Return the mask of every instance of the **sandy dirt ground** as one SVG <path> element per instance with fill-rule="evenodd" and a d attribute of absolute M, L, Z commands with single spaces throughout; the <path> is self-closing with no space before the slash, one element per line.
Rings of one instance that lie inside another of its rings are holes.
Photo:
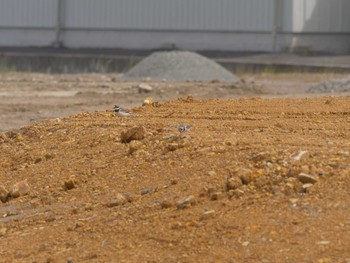
<path fill-rule="evenodd" d="M 316 74 L 308 75 L 245 75 L 243 84 L 232 85 L 218 83 L 150 84 L 155 89 L 150 93 L 139 93 L 137 84 L 120 83 L 110 75 L 52 75 L 7 73 L 1 75 L 1 122 L 3 131 L 0 138 L 0 262 L 346 262 L 350 262 L 350 164 L 350 99 L 346 94 L 316 98 L 300 98 L 309 85 L 330 77 Z M 133 116 L 118 117 L 110 108 L 115 104 L 133 106 Z M 143 107 L 139 106 L 146 96 L 152 96 L 156 103 Z M 181 133 L 177 130 L 180 124 L 191 124 L 191 130 Z"/>
<path fill-rule="evenodd" d="M 67 116 L 81 112 L 110 109 L 115 103 L 127 107 L 140 106 L 147 96 L 152 96 L 155 101 L 164 102 L 168 100 L 191 95 L 196 98 L 216 98 L 223 99 L 258 96 L 263 97 L 294 97 L 317 96 L 343 96 L 349 94 L 304 94 L 310 86 L 329 79 L 342 78 L 345 74 L 276 74 L 272 73 L 248 75 L 244 74 L 237 75 L 246 82 L 234 85 L 222 83 L 150 83 L 153 89 L 150 94 L 140 93 L 138 87 L 139 83 L 124 83 L 119 81 L 117 74 L 73 74 L 59 75 L 24 73 L 0 73 L 0 130 L 6 131 L 32 122 L 51 118 Z"/>

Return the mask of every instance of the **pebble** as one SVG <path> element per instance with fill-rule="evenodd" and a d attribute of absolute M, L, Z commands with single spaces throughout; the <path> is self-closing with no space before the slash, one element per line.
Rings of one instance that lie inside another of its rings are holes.
<path fill-rule="evenodd" d="M 144 127 L 142 126 L 138 126 L 130 129 L 125 132 L 122 132 L 121 135 L 121 142 L 124 143 L 128 143 L 132 141 L 133 140 L 140 140 L 144 139 L 146 131 Z"/>
<path fill-rule="evenodd" d="M 7 230 L 7 228 L 3 227 L 1 228 L 0 229 L 0 237 L 4 236 L 6 234 Z"/>
<path fill-rule="evenodd" d="M 206 211 L 201 215 L 200 220 L 205 220 L 211 218 L 215 216 L 215 210 L 208 210 L 210 211 Z"/>
<path fill-rule="evenodd" d="M 148 93 L 152 91 L 154 89 L 151 86 L 145 83 L 142 83 L 138 85 L 138 93 Z"/>
<path fill-rule="evenodd" d="M 304 173 L 300 173 L 298 176 L 298 179 L 301 183 L 306 184 L 311 183 L 309 184 L 314 184 L 318 182 L 318 178 L 315 176 Z"/>
<path fill-rule="evenodd" d="M 177 204 L 176 203 L 178 209 L 182 209 L 187 208 L 193 205 L 194 203 L 195 205 L 195 197 L 193 195 L 189 195 L 189 196 L 183 198 L 178 201 Z"/>
<path fill-rule="evenodd" d="M 28 194 L 30 190 L 29 184 L 28 184 L 27 180 L 24 180 L 19 182 L 15 184 L 14 184 L 10 191 L 10 196 L 14 198 Z"/>
<path fill-rule="evenodd" d="M 211 201 L 215 201 L 221 199 L 223 197 L 223 193 L 221 192 L 215 192 L 210 195 L 210 199 Z"/>
<path fill-rule="evenodd" d="M 240 189 L 236 189 L 232 190 L 233 189 L 229 190 L 228 195 L 230 197 L 234 197 L 238 198 L 244 195 L 244 191 Z"/>
<path fill-rule="evenodd" d="M 113 207 L 122 205 L 128 202 L 127 198 L 125 197 L 126 196 L 120 193 L 117 193 L 113 200 L 108 203 L 107 202 L 107 207 Z"/>
<path fill-rule="evenodd" d="M 75 182 L 75 178 L 76 177 L 72 176 L 64 182 L 64 189 L 66 190 L 70 190 L 76 187 Z"/>
<path fill-rule="evenodd" d="M 229 177 L 227 180 L 227 185 L 226 183 L 227 189 L 228 190 L 233 190 L 239 188 L 241 185 L 242 187 L 242 181 L 239 177 L 235 176 L 233 177 Z"/>
<path fill-rule="evenodd" d="M 141 195 L 146 195 L 151 193 L 154 192 L 154 189 L 150 188 L 143 188 L 141 191 Z"/>
<path fill-rule="evenodd" d="M 161 207 L 162 208 L 164 209 L 172 207 L 174 204 L 173 202 L 167 199 L 165 199 L 160 203 Z"/>
<path fill-rule="evenodd" d="M 135 141 L 131 141 L 129 144 L 129 154 L 132 154 L 141 148 L 143 144 L 141 143 L 143 142 L 137 141 L 133 140 Z"/>
<path fill-rule="evenodd" d="M 0 186 L 0 198 L 1 202 L 5 203 L 8 199 L 9 195 L 9 191 L 7 191 L 5 187 L 1 185 Z"/>

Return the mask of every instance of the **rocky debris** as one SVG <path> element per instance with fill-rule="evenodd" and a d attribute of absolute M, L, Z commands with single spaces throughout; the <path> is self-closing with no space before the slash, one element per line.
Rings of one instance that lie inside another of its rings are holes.
<path fill-rule="evenodd" d="M 287 177 L 286 183 L 284 187 L 284 193 L 287 195 L 289 195 L 302 192 L 303 188 L 302 189 L 303 184 L 296 178 L 292 177 L 288 178 Z"/>
<path fill-rule="evenodd" d="M 140 140 L 144 139 L 146 132 L 145 128 L 142 126 L 136 126 L 124 132 L 124 131 L 122 132 L 120 137 L 122 143 L 128 143 L 132 141 L 133 140 Z"/>
<path fill-rule="evenodd" d="M 71 176 L 70 178 L 65 181 L 64 182 L 64 189 L 66 190 L 70 190 L 76 187 L 75 178 L 75 176 Z"/>
<path fill-rule="evenodd" d="M 123 194 L 121 193 L 117 193 L 113 199 L 105 205 L 107 205 L 107 207 L 114 207 L 122 205 L 128 202 L 128 201 L 127 197 Z"/>
<path fill-rule="evenodd" d="M 298 161 L 307 153 L 309 152 L 307 151 L 302 150 L 300 151 L 294 155 L 293 154 L 290 158 L 290 160 L 294 161 Z"/>
<path fill-rule="evenodd" d="M 1 228 L 0 229 L 0 237 L 4 236 L 7 232 L 7 228 L 3 227 Z"/>
<path fill-rule="evenodd" d="M 205 211 L 201 216 L 200 219 L 201 221 L 206 220 L 210 218 L 213 218 L 215 215 L 215 210 L 207 210 L 209 211 Z"/>
<path fill-rule="evenodd" d="M 9 192 L 4 186 L 0 185 L 0 198 L 1 202 L 5 203 L 8 199 L 10 193 Z"/>
<path fill-rule="evenodd" d="M 148 188 L 143 188 L 140 193 L 141 195 L 145 195 L 155 192 L 155 189 L 151 188 L 146 187 Z"/>
<path fill-rule="evenodd" d="M 156 52 L 145 58 L 121 77 L 122 80 L 131 81 L 142 81 L 146 79 L 153 81 L 162 81 L 165 79 L 168 81 L 184 82 L 189 81 L 219 81 L 235 83 L 239 80 L 237 77 L 217 63 L 205 57 L 195 53 L 186 51 L 173 51 L 169 52 Z"/>
<path fill-rule="evenodd" d="M 142 94 L 143 93 L 148 93 L 152 91 L 154 89 L 151 86 L 145 83 L 142 83 L 138 85 L 138 93 Z"/>
<path fill-rule="evenodd" d="M 315 176 L 308 174 L 304 173 L 300 173 L 298 176 L 298 179 L 301 183 L 306 184 L 311 183 L 309 184 L 314 184 L 318 182 L 318 178 Z"/>
<path fill-rule="evenodd" d="M 178 201 L 177 204 L 176 203 L 178 209 L 182 209 L 187 208 L 195 204 L 196 200 L 195 202 L 195 197 L 193 195 L 189 195 L 189 196 L 183 198 Z"/>
<path fill-rule="evenodd" d="M 216 201 L 222 198 L 223 197 L 223 193 L 221 192 L 215 192 L 210 195 L 210 200 L 212 201 Z"/>
<path fill-rule="evenodd" d="M 237 176 L 232 176 L 234 177 L 229 177 L 228 176 L 226 185 L 227 187 L 228 192 L 229 190 L 233 190 L 238 188 L 242 186 L 243 184 L 241 179 Z"/>
<path fill-rule="evenodd" d="M 319 93 L 342 92 L 346 92 L 350 91 L 350 77 L 345 77 L 347 78 L 332 80 L 328 80 L 311 87 L 306 91 L 309 93 Z"/>
<path fill-rule="evenodd" d="M 148 105 L 153 104 L 153 98 L 149 96 L 143 101 L 142 107 L 143 106 L 144 106 Z"/>
<path fill-rule="evenodd" d="M 172 207 L 174 205 L 174 201 L 173 203 L 172 201 L 168 199 L 163 199 L 165 200 L 162 200 L 160 204 L 161 208 L 165 209 L 168 208 Z"/>
<path fill-rule="evenodd" d="M 130 142 L 129 145 L 129 154 L 132 154 L 138 150 L 142 148 L 143 145 L 142 142 L 134 140 Z"/>
<path fill-rule="evenodd" d="M 9 195 L 14 198 L 28 194 L 30 190 L 29 184 L 28 184 L 27 180 L 24 180 L 19 182 L 15 184 L 14 184 L 10 191 L 10 193 Z"/>

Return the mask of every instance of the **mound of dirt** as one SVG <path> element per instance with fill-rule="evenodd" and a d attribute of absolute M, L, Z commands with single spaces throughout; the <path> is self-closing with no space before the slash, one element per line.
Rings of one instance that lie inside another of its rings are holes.
<path fill-rule="evenodd" d="M 134 109 L 135 117 L 118 117 L 111 111 L 84 113 L 65 118 L 43 121 L 0 135 L 0 242 L 2 262 L 105 262 L 304 262 L 326 262 L 330 260 L 344 263 L 350 256 L 349 191 L 350 185 L 349 98 L 305 99 L 263 99 L 209 100 L 200 101 L 189 98 Z M 121 135 L 129 132 L 134 127 L 141 127 L 143 136 L 134 136 L 130 142 L 121 142 Z M 192 125 L 190 131 L 179 133 L 178 124 Z"/>
<path fill-rule="evenodd" d="M 143 81 L 146 79 L 153 81 L 164 81 L 162 80 L 179 82 L 192 81 L 211 81 L 234 82 L 238 81 L 237 77 L 217 63 L 203 56 L 192 52 L 182 51 L 172 51 L 170 52 L 156 52 L 145 58 L 121 77 L 122 80 L 131 81 Z"/>
<path fill-rule="evenodd" d="M 330 80 L 323 82 L 308 89 L 308 93 L 320 93 L 339 92 L 349 92 L 350 90 L 350 77 L 348 77 L 346 78 L 334 80 Z"/>

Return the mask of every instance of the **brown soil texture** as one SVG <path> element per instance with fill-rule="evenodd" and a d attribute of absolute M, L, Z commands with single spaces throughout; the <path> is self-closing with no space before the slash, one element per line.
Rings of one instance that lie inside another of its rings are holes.
<path fill-rule="evenodd" d="M 119 117 L 110 110 L 81 113 L 70 117 L 41 121 L 0 135 L 0 192 L 7 201 L 0 204 L 0 262 L 350 262 L 350 256 L 350 166 L 350 125 L 350 98 L 266 99 L 256 98 L 196 100 L 189 97 L 133 109 L 134 117 Z M 144 126 L 144 139 L 121 143 L 120 135 L 135 126 Z M 192 126 L 188 132 L 179 133 L 178 124 L 187 124 Z M 5 194 L 19 182 L 19 191 L 12 190 L 12 197 Z"/>

